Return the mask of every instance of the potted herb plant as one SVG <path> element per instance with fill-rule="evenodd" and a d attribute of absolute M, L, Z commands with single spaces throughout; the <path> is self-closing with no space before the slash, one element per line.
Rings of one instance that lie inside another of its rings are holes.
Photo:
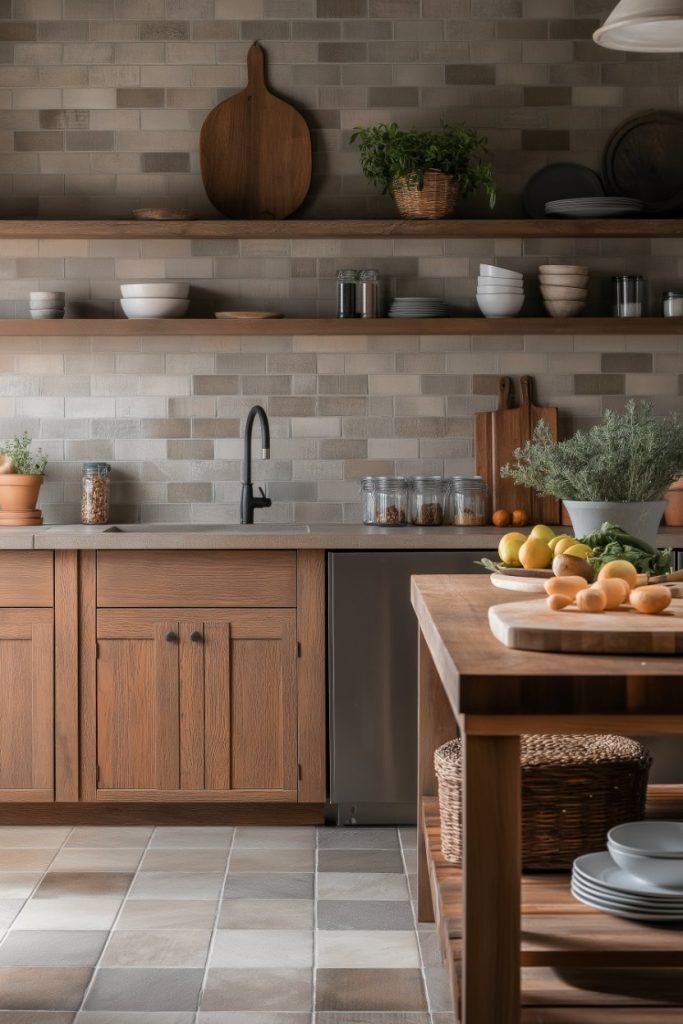
<path fill-rule="evenodd" d="M 32 440 L 25 431 L 23 434 L 0 446 L 0 512 L 5 513 L 21 513 L 31 511 L 35 509 L 48 460 L 42 449 L 37 449 L 35 453 L 31 450 Z"/>
<path fill-rule="evenodd" d="M 652 544 L 656 543 L 657 531 L 666 506 L 663 496 L 680 474 L 683 463 L 683 420 L 675 414 L 661 419 L 654 415 L 650 403 L 629 401 L 623 412 L 606 411 L 601 423 L 564 441 L 554 441 L 546 422 L 539 420 L 531 440 L 514 452 L 514 462 L 501 469 L 501 476 L 512 477 L 517 484 L 534 488 L 538 493 L 555 497 L 564 502 L 577 537 L 596 531 L 605 521 L 617 524 L 630 534 Z"/>
<path fill-rule="evenodd" d="M 452 216 L 458 199 L 482 190 L 487 194 L 491 208 L 495 203 L 496 195 L 493 170 L 490 162 L 487 140 L 475 130 L 461 125 L 443 125 L 441 131 L 403 130 L 395 123 L 355 128 L 351 138 L 352 143 L 358 142 L 362 170 L 365 176 L 385 193 L 391 192 L 402 218 L 437 219 Z"/>

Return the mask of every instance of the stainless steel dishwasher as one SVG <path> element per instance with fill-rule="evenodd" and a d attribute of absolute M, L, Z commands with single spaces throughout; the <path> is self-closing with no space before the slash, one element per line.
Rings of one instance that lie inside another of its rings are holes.
<path fill-rule="evenodd" d="M 483 556 L 494 557 L 493 551 L 378 551 L 372 552 L 333 552 L 328 555 L 328 632 L 330 791 L 331 814 L 339 824 L 411 824 L 416 820 L 417 702 L 417 625 L 410 601 L 410 579 L 412 575 L 485 572 L 474 563 Z"/>

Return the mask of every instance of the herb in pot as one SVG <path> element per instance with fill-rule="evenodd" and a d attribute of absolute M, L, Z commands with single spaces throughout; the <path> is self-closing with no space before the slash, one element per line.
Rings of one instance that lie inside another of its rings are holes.
<path fill-rule="evenodd" d="M 31 449 L 32 440 L 26 431 L 22 435 L 16 436 L 10 441 L 0 447 L 0 454 L 5 456 L 10 460 L 14 473 L 18 475 L 32 475 L 43 476 L 47 467 L 48 457 L 40 447 L 34 454 Z"/>

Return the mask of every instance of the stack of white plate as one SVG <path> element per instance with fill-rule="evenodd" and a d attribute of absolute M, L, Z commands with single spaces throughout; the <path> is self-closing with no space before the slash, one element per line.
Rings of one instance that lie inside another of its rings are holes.
<path fill-rule="evenodd" d="M 546 202 L 545 207 L 546 215 L 585 218 L 625 217 L 636 215 L 643 212 L 644 205 L 641 200 L 623 197 L 596 196 L 571 199 L 562 199 Z"/>
<path fill-rule="evenodd" d="M 121 284 L 121 305 L 126 318 L 175 318 L 184 316 L 189 307 L 189 283 L 158 282 L 147 284 Z"/>
<path fill-rule="evenodd" d="M 626 824 L 611 830 L 608 836 L 608 852 L 591 854 L 577 858 L 573 865 L 571 891 L 578 900 L 592 907 L 610 912 L 617 916 L 642 920 L 667 922 L 683 920 L 683 822 L 644 821 Z"/>
<path fill-rule="evenodd" d="M 524 301 L 524 279 L 522 273 L 491 265 L 481 264 L 477 285 L 476 299 L 479 307 L 484 316 L 493 318 L 515 316 L 521 311 Z"/>
<path fill-rule="evenodd" d="M 65 309 L 65 292 L 61 291 L 31 291 L 29 297 L 29 309 L 31 318 L 36 320 L 43 319 L 60 319 L 64 317 Z"/>
<path fill-rule="evenodd" d="M 392 301 L 388 316 L 394 318 L 447 318 L 449 314 L 448 306 L 444 301 L 437 298 L 421 297 L 397 297 Z"/>
<path fill-rule="evenodd" d="M 580 265 L 543 265 L 539 268 L 539 280 L 541 292 L 547 312 L 553 317 L 574 317 L 583 312 L 587 301 L 588 268 Z"/>

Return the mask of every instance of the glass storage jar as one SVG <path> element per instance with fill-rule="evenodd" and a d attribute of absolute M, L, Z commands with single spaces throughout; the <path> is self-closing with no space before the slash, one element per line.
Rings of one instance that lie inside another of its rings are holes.
<path fill-rule="evenodd" d="M 408 511 L 408 483 L 405 477 L 374 477 L 374 509 L 373 524 L 379 526 L 406 526 Z"/>
<path fill-rule="evenodd" d="M 337 318 L 352 318 L 356 317 L 356 293 L 358 280 L 358 276 L 356 271 L 352 269 L 343 269 L 338 271 L 337 276 Z"/>
<path fill-rule="evenodd" d="M 463 526 L 486 525 L 486 514 L 487 486 L 482 476 L 453 476 L 450 481 L 448 506 L 449 504 L 448 520 L 452 525 Z"/>
<path fill-rule="evenodd" d="M 444 521 L 444 482 L 442 476 L 417 476 L 410 479 L 410 515 L 411 523 L 416 526 L 442 526 Z"/>
<path fill-rule="evenodd" d="M 98 525 L 105 524 L 109 521 L 110 509 L 110 477 L 111 467 L 108 463 L 100 462 L 83 463 L 82 477 L 81 522 L 86 525 Z"/>
<path fill-rule="evenodd" d="M 364 525 L 374 525 L 375 521 L 375 505 L 374 501 L 375 483 L 375 478 L 371 476 L 361 478 L 361 501 L 362 521 Z"/>

